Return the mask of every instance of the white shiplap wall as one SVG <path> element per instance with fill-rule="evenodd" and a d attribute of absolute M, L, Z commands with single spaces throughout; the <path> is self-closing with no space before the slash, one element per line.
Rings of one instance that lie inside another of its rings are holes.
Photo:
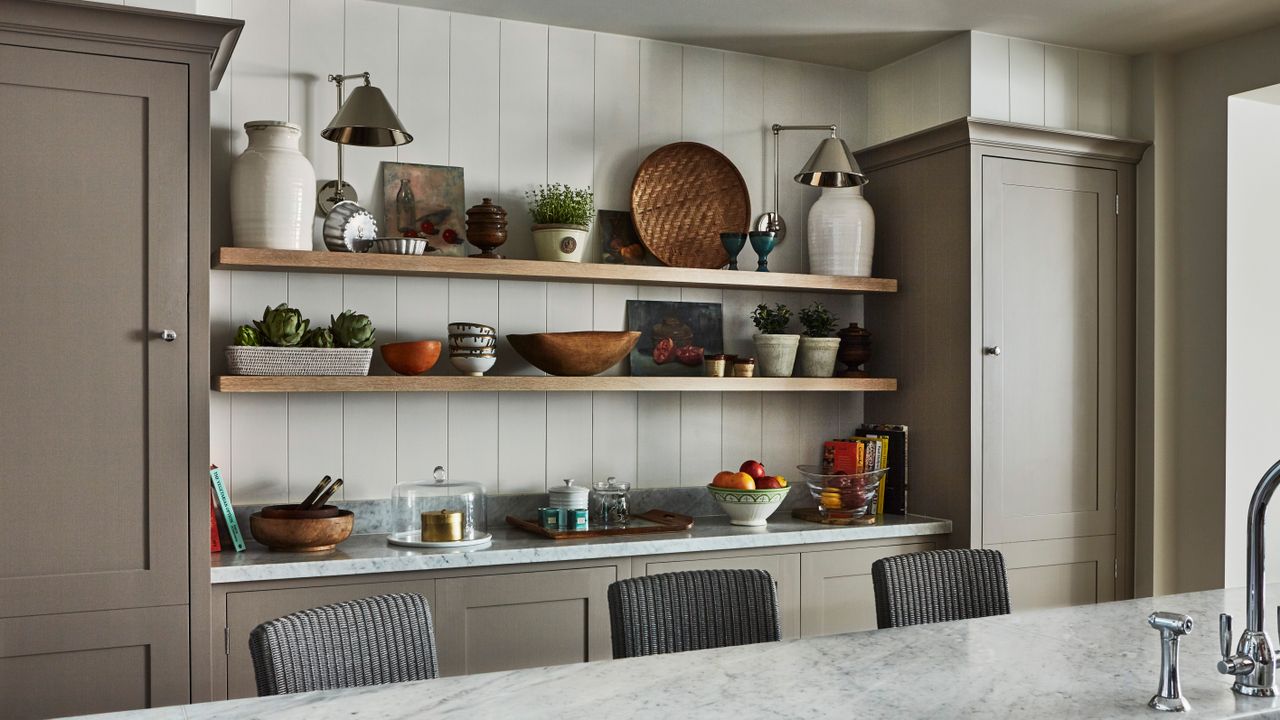
<path fill-rule="evenodd" d="M 502 252 L 512 257 L 533 257 L 522 191 L 536 183 L 592 184 L 599 208 L 626 209 L 631 179 L 642 158 L 661 144 L 689 138 L 720 148 L 739 166 L 749 186 L 755 213 L 771 205 L 772 154 L 767 126 L 773 122 L 838 123 L 853 147 L 866 144 L 866 74 L 846 70 L 584 31 L 358 0 L 149 0 L 151 6 L 244 18 L 247 24 L 222 85 L 213 98 L 215 243 L 227 241 L 226 181 L 229 162 L 246 145 L 240 126 L 247 120 L 285 118 L 304 127 L 303 149 L 323 179 L 336 174 L 335 148 L 317 135 L 334 110 L 328 73 L 370 71 L 416 139 L 409 145 L 391 149 L 353 148 L 346 153 L 347 178 L 373 206 L 381 161 L 393 160 L 465 166 L 468 206 L 488 195 L 509 209 L 512 233 Z M 326 472 L 346 478 L 346 499 L 386 497 L 395 481 L 425 478 L 436 463 L 448 466 L 453 477 L 478 480 L 497 492 L 541 491 L 563 477 L 600 478 L 611 474 L 645 487 L 703 484 L 717 470 L 757 456 L 784 474 L 830 434 L 849 431 L 861 417 L 861 397 L 854 394 L 667 394 L 625 393 L 233 395 L 211 394 L 211 456 L 230 476 L 239 503 L 297 500 Z M 264 305 L 287 301 L 317 321 L 348 307 L 368 313 L 378 326 L 380 341 L 444 336 L 449 320 L 472 320 L 498 325 L 500 332 L 622 328 L 627 298 L 723 301 L 729 352 L 750 349 L 749 309 L 763 300 L 802 304 L 810 295 L 559 284 L 217 271 L 212 274 L 211 304 L 214 348 L 224 347 L 234 327 L 260 315 Z M 802 271 L 806 266 L 803 226 L 814 192 L 785 182 L 781 202 L 793 236 L 769 258 L 776 270 Z M 781 160 L 787 168 L 801 165 L 817 139 L 784 137 Z M 500 349 L 499 373 L 538 373 L 508 349 Z M 857 298 L 821 298 L 848 322 L 861 316 Z M 452 373 L 446 358 L 432 373 Z"/>
<path fill-rule="evenodd" d="M 1129 113 L 1130 57 L 1097 52 L 978 32 L 966 32 L 868 74 L 868 140 L 872 145 L 967 115 L 1061 129 L 1077 130 L 1122 136 L 1129 135 Z"/>

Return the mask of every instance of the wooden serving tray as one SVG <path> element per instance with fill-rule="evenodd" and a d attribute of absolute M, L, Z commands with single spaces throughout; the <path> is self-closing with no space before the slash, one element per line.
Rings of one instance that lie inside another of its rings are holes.
<path fill-rule="evenodd" d="M 694 526 L 694 519 L 689 516 L 661 510 L 652 510 L 633 515 L 632 518 L 646 520 L 655 524 L 612 528 L 590 528 L 586 530 L 547 530 L 538 523 L 508 515 L 505 520 L 509 525 L 553 540 L 638 535 L 687 531 Z"/>

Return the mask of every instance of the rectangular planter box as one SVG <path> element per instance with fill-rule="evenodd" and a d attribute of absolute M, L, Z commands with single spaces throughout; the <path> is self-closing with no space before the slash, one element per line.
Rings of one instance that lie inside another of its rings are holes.
<path fill-rule="evenodd" d="M 363 376 L 368 374 L 372 356 L 372 349 L 276 347 L 231 346 L 225 352 L 230 374 L 252 376 Z"/>

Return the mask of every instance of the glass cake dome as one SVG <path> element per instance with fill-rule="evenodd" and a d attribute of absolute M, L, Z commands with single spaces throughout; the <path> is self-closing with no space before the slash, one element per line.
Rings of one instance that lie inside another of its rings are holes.
<path fill-rule="evenodd" d="M 466 541 L 484 535 L 487 530 L 485 492 L 482 484 L 473 482 L 449 481 L 442 465 L 434 468 L 432 480 L 399 483 L 394 486 L 392 496 L 392 532 L 397 536 L 416 536 L 424 531 L 424 523 L 430 524 L 433 519 L 423 517 L 431 513 L 448 515 L 455 512 L 461 515 L 461 540 Z"/>

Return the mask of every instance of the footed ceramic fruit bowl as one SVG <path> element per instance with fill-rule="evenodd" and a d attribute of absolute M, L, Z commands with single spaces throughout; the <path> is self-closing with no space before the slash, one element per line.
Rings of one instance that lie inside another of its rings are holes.
<path fill-rule="evenodd" d="M 763 526 L 767 524 L 767 520 L 777 509 L 788 494 L 790 487 L 750 490 L 727 488 L 708 485 L 708 489 L 719 505 L 730 518 L 730 524 L 744 526 Z"/>

